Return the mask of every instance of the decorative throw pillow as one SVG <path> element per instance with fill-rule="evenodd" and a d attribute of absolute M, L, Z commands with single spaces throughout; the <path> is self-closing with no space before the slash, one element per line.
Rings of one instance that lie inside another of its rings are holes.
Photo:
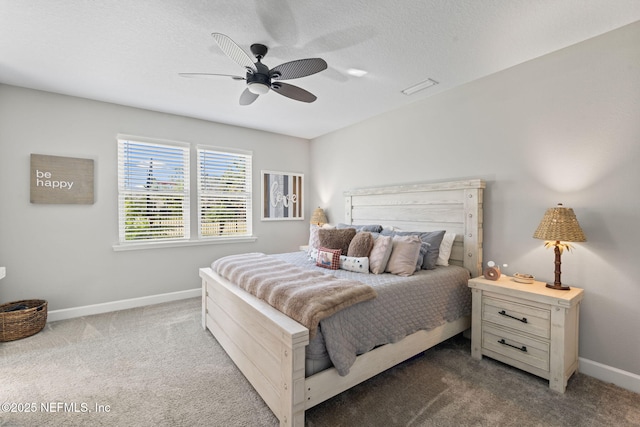
<path fill-rule="evenodd" d="M 370 271 L 375 274 L 379 274 L 384 273 L 386 266 L 392 251 L 392 236 L 384 236 L 380 235 L 375 239 L 373 247 L 369 255 L 369 261 Z"/>
<path fill-rule="evenodd" d="M 445 232 L 443 239 L 440 246 L 439 252 L 438 259 L 436 263 L 438 265 L 445 266 L 449 266 L 449 260 L 452 248 L 456 235 L 455 233 Z"/>
<path fill-rule="evenodd" d="M 385 271 L 394 274 L 402 276 L 411 276 L 416 270 L 416 265 L 422 243 L 421 239 L 417 236 L 395 236 L 393 239 L 393 249 L 387 264 Z"/>
<path fill-rule="evenodd" d="M 319 236 L 319 229 L 333 229 L 336 227 L 331 225 L 327 224 L 320 226 L 314 224 L 310 224 L 310 234 L 308 246 L 309 249 L 316 249 L 320 247 Z"/>
<path fill-rule="evenodd" d="M 369 257 L 358 257 L 340 256 L 340 269 L 351 271 L 355 272 L 369 274 Z"/>
<path fill-rule="evenodd" d="M 320 229 L 320 227 L 319 226 L 314 224 L 310 224 L 310 234 L 309 238 L 308 247 L 310 249 L 316 249 L 320 246 L 319 243 L 319 237 L 318 233 Z"/>
<path fill-rule="evenodd" d="M 383 230 L 382 235 L 399 236 L 415 235 L 419 236 L 422 241 L 429 244 L 427 252 L 423 260 L 422 269 L 435 269 L 439 253 L 440 246 L 446 230 L 442 230 L 430 232 L 421 232 L 399 231 L 391 231 Z"/>
<path fill-rule="evenodd" d="M 341 249 L 330 249 L 321 247 L 318 249 L 318 253 L 316 263 L 317 266 L 333 270 L 336 270 L 340 268 L 340 259 Z"/>
<path fill-rule="evenodd" d="M 319 235 L 319 243 L 321 247 L 332 249 L 340 249 L 343 254 L 347 254 L 351 240 L 353 239 L 356 233 L 355 229 L 347 228 L 349 229 L 320 229 L 318 233 Z"/>
<path fill-rule="evenodd" d="M 317 260 L 318 250 L 317 248 L 310 248 L 307 250 L 308 260 L 314 263 L 316 263 Z"/>
<path fill-rule="evenodd" d="M 423 266 L 425 256 L 427 255 L 430 244 L 425 242 L 421 242 L 421 244 L 418 258 L 416 264 L 416 270 L 418 270 L 422 269 L 422 264 Z"/>
<path fill-rule="evenodd" d="M 373 247 L 374 241 L 371 232 L 357 232 L 355 236 L 351 241 L 348 248 L 347 256 L 352 257 L 368 257 L 370 252 Z"/>
<path fill-rule="evenodd" d="M 444 229 L 439 231 L 429 232 L 420 234 L 420 237 L 423 242 L 429 243 L 429 247 L 422 266 L 423 269 L 433 269 L 436 267 L 437 259 L 438 259 L 440 246 L 445 233 Z"/>

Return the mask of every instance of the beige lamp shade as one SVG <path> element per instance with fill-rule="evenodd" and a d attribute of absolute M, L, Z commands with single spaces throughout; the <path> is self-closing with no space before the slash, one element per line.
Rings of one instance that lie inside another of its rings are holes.
<path fill-rule="evenodd" d="M 562 284 L 561 279 L 561 255 L 563 248 L 572 248 L 569 244 L 560 242 L 585 242 L 586 238 L 578 222 L 573 209 L 564 207 L 560 202 L 557 207 L 548 209 L 538 227 L 534 233 L 533 237 L 537 239 L 546 240 L 545 247 L 554 247 L 555 259 L 555 280 L 553 284 L 547 283 L 546 287 L 558 290 L 570 290 L 570 287 Z"/>
<path fill-rule="evenodd" d="M 534 238 L 549 241 L 580 242 L 585 242 L 586 238 L 580 226 L 572 208 L 568 208 L 559 203 L 557 207 L 547 209 L 543 218 L 533 236 Z"/>
<path fill-rule="evenodd" d="M 327 223 L 327 218 L 322 208 L 318 207 L 314 211 L 311 217 L 310 223 L 316 225 L 321 226 Z"/>

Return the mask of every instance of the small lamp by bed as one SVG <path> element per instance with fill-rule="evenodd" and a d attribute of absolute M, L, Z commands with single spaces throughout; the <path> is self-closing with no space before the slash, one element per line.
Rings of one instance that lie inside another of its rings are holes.
<path fill-rule="evenodd" d="M 327 218 L 322 208 L 318 207 L 314 211 L 311 218 L 310 223 L 316 225 L 321 226 L 327 223 Z"/>
<path fill-rule="evenodd" d="M 586 238 L 579 224 L 572 208 L 566 208 L 560 202 L 557 207 L 548 209 L 533 236 L 534 238 L 546 241 L 545 248 L 554 247 L 555 257 L 555 280 L 553 284 L 547 284 L 546 286 L 553 289 L 564 290 L 569 290 L 571 287 L 562 285 L 561 280 L 561 255 L 564 249 L 571 250 L 572 248 L 570 244 L 565 242 L 585 242 Z"/>

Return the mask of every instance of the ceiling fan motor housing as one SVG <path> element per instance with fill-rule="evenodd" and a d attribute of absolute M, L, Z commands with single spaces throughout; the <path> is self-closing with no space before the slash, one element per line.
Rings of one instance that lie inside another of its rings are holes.
<path fill-rule="evenodd" d="M 269 74 L 269 68 L 263 64 L 259 61 L 255 63 L 256 71 L 251 70 L 251 72 L 248 71 L 246 75 L 246 80 L 250 91 L 256 94 L 262 94 L 266 93 L 269 89 L 271 85 L 271 78 Z"/>

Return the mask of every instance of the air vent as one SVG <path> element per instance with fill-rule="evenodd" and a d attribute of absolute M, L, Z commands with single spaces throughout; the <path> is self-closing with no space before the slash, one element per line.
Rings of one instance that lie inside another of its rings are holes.
<path fill-rule="evenodd" d="M 417 84 L 407 88 L 401 91 L 406 95 L 411 95 L 421 90 L 428 88 L 437 84 L 439 83 L 431 79 L 427 79 L 427 80 L 421 82 Z"/>

